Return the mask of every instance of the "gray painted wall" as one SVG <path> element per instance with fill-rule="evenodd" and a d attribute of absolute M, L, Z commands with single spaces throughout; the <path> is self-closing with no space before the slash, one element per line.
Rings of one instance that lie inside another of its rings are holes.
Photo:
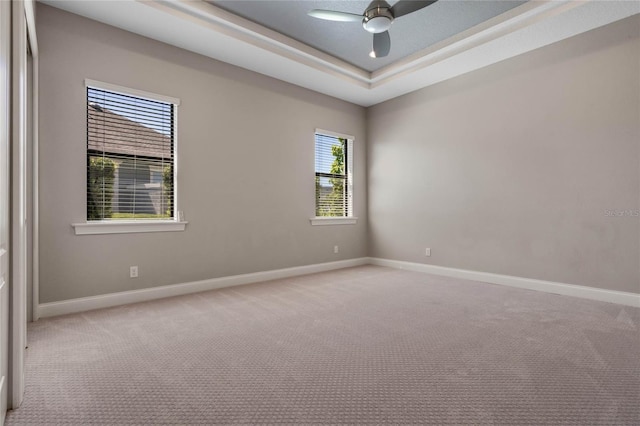
<path fill-rule="evenodd" d="M 640 292 L 640 217 L 606 217 L 605 210 L 638 210 L 640 206 L 640 36 L 640 19 L 633 17 L 370 108 L 368 114 L 369 251 L 372 256 L 634 292 Z M 425 247 L 432 248 L 432 257 L 424 257 Z"/>
<path fill-rule="evenodd" d="M 71 14 L 38 4 L 38 37 L 40 45 L 40 216 L 41 278 L 40 303 L 246 273 L 367 256 L 365 136 L 365 109 Z M 189 223 L 186 232 L 75 236 L 71 224 L 86 219 L 86 144 L 85 77 L 182 99 L 178 114 L 179 206 Z M 354 211 L 360 218 L 357 225 L 311 226 L 309 220 L 314 213 L 314 131 L 316 127 L 355 135 L 355 180 Z M 129 279 L 129 265 L 139 265 L 140 278 Z M 333 254 L 333 245 L 340 245 L 340 254 Z"/>
<path fill-rule="evenodd" d="M 367 255 L 635 292 L 640 292 L 640 218 L 605 216 L 605 210 L 640 210 L 640 40 L 637 16 L 365 110 L 359 107 L 39 4 L 38 31 L 40 46 L 40 171 L 41 303 L 224 276 L 358 257 Z M 70 224 L 85 220 L 85 77 L 180 98 L 179 121 L 179 204 L 190 224 L 184 233 L 75 236 Z M 312 227 L 308 220 L 313 214 L 313 130 L 317 127 L 356 135 L 355 210 L 360 219 L 356 226 Z M 140 278 L 128 279 L 129 265 L 140 266 Z M 424 248 L 432 248 L 432 257 L 424 257 Z M 333 254 L 333 245 L 340 245 L 340 255 Z"/>

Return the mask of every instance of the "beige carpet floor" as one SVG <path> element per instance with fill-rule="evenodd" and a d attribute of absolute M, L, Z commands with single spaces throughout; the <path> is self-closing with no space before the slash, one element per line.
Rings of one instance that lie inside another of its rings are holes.
<path fill-rule="evenodd" d="M 28 327 L 26 394 L 22 408 L 8 413 L 7 424 L 127 425 L 132 424 L 365 424 L 640 425 L 640 310 L 618 305 L 372 266 L 366 266 L 221 290 L 37 321 Z"/>

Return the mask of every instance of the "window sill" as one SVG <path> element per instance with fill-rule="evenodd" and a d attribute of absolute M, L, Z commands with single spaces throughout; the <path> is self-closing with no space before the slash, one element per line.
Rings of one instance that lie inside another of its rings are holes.
<path fill-rule="evenodd" d="M 351 225 L 357 223 L 357 217 L 314 217 L 310 219 L 311 225 Z"/>
<path fill-rule="evenodd" d="M 94 222 L 76 223 L 71 224 L 75 231 L 75 235 L 114 234 L 131 233 L 162 232 L 167 232 L 184 231 L 188 222 L 182 221 L 98 221 Z"/>

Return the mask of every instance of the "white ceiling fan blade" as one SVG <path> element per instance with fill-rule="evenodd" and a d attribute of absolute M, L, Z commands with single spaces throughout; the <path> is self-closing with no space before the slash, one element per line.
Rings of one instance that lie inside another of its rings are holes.
<path fill-rule="evenodd" d="M 415 1 L 417 0 L 400 0 L 395 4 L 391 7 L 391 11 L 394 17 L 397 18 L 416 11 L 428 6 L 436 2 L 438 0 Z"/>
<path fill-rule="evenodd" d="M 375 55 L 375 58 L 379 58 L 387 56 L 390 51 L 391 44 L 389 32 L 385 30 L 385 32 L 373 34 L 373 51 Z"/>
<path fill-rule="evenodd" d="M 308 15 L 316 18 L 333 21 L 342 22 L 361 22 L 364 16 L 355 14 L 336 11 L 315 9 L 308 12 Z"/>

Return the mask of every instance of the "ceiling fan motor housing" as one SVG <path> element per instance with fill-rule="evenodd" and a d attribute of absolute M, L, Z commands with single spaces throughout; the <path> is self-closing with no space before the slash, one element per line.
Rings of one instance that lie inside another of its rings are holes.
<path fill-rule="evenodd" d="M 364 14 L 364 18 L 362 24 L 365 30 L 371 33 L 381 33 L 387 31 L 390 27 L 394 19 L 393 15 L 388 4 L 384 1 L 373 1 Z"/>

